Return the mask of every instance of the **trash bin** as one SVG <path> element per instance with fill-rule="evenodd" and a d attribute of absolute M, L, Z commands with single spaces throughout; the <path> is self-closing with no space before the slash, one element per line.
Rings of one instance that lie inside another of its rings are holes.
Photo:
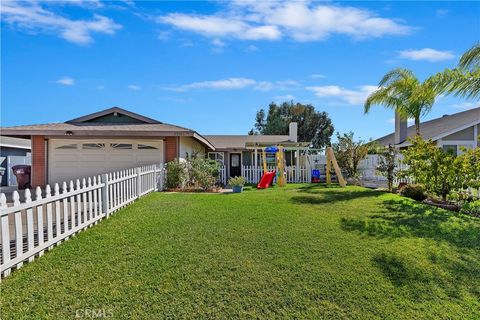
<path fill-rule="evenodd" d="M 28 189 L 26 188 L 30 189 L 31 187 L 31 179 L 30 181 L 31 175 L 31 166 L 29 165 L 16 165 L 12 167 L 13 174 L 17 177 L 16 178 L 19 190 Z"/>

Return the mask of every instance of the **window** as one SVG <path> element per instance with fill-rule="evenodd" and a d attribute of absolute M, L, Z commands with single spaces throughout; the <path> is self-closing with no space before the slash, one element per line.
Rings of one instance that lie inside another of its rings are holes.
<path fill-rule="evenodd" d="M 443 150 L 455 156 L 457 156 L 457 145 L 443 145 Z"/>
<path fill-rule="evenodd" d="M 82 149 L 89 150 L 100 150 L 105 149 L 105 144 L 103 143 L 87 143 L 82 145 Z"/>
<path fill-rule="evenodd" d="M 159 149 L 153 146 L 142 144 L 138 144 L 138 149 L 141 150 L 154 150 Z"/>
<path fill-rule="evenodd" d="M 224 165 L 224 153 L 222 152 L 209 152 L 208 154 L 208 158 L 212 160 L 214 160 L 218 162 L 222 165 Z"/>
<path fill-rule="evenodd" d="M 238 154 L 232 154 L 231 157 L 231 167 L 239 167 L 240 165 L 240 155 Z"/>
<path fill-rule="evenodd" d="M 68 145 L 63 145 L 56 148 L 57 149 L 77 149 L 77 144 L 66 144 Z"/>
<path fill-rule="evenodd" d="M 127 150 L 132 149 L 132 144 L 122 143 L 114 143 L 110 144 L 111 148 L 119 150 Z"/>

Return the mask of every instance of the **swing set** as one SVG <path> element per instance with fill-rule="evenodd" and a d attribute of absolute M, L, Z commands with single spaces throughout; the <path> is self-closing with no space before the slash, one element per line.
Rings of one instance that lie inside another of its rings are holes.
<path fill-rule="evenodd" d="M 272 146 L 263 148 L 262 152 L 263 174 L 257 186 L 258 189 L 265 189 L 271 186 L 275 178 L 279 187 L 284 187 L 287 183 L 285 172 L 286 167 L 285 154 L 285 148 L 282 146 Z M 346 182 L 342 174 L 334 154 L 332 147 L 328 147 L 326 151 L 326 157 L 327 161 L 326 166 L 326 179 L 327 185 L 331 185 L 331 171 L 332 165 L 341 188 L 346 186 Z M 277 170 L 268 171 L 268 164 L 275 166 Z"/>

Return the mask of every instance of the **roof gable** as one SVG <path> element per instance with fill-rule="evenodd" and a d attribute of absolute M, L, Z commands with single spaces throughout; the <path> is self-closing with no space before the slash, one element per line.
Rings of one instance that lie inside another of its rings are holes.
<path fill-rule="evenodd" d="M 431 139 L 435 141 L 444 137 L 472 126 L 480 124 L 480 107 L 449 115 L 445 115 L 441 117 L 420 123 L 420 129 L 422 138 L 427 140 Z M 394 132 L 376 140 L 382 145 L 394 144 Z M 412 138 L 415 134 L 415 126 L 410 126 L 407 130 L 407 136 Z M 399 144 L 398 147 L 407 146 L 411 143 L 407 140 Z"/>
<path fill-rule="evenodd" d="M 70 124 L 79 123 L 110 123 L 147 124 L 160 124 L 161 122 L 118 107 L 114 107 L 90 114 L 77 118 L 65 122 Z"/>

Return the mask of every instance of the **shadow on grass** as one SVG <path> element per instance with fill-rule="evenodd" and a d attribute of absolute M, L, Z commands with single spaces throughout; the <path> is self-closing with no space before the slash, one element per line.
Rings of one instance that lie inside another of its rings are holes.
<path fill-rule="evenodd" d="M 451 212 L 421 204 L 413 203 L 407 200 L 388 200 L 382 202 L 382 206 L 385 212 L 361 218 L 341 218 L 341 226 L 343 230 L 359 232 L 370 236 L 383 237 L 408 237 L 413 236 L 433 239 L 437 241 L 445 241 L 458 247 L 469 248 L 480 248 L 480 222 L 474 218 L 462 214 Z"/>
<path fill-rule="evenodd" d="M 342 201 L 349 201 L 363 198 L 367 198 L 378 197 L 385 193 L 381 191 L 369 190 L 360 190 L 362 191 L 352 190 L 352 191 L 339 189 L 335 190 L 335 189 L 319 193 L 314 191 L 316 189 L 310 189 L 306 188 L 300 192 L 304 192 L 314 194 L 310 196 L 294 196 L 290 199 L 293 203 L 302 204 L 324 204 L 337 202 Z M 327 186 L 322 189 L 329 189 Z"/>
<path fill-rule="evenodd" d="M 375 255 L 372 259 L 372 262 L 387 279 L 396 287 L 405 291 L 413 300 L 427 300 L 432 297 L 432 293 L 438 288 L 445 292 L 448 296 L 458 298 L 468 292 L 474 296 L 480 296 L 480 288 L 471 285 L 480 282 L 480 276 L 478 272 L 480 266 L 480 262 L 472 258 L 467 258 L 463 257 L 460 259 L 446 255 L 437 258 L 432 262 L 433 267 L 427 268 L 423 265 L 416 262 L 415 258 L 406 258 L 394 253 L 383 253 Z M 439 271 L 444 269 L 447 273 Z"/>

